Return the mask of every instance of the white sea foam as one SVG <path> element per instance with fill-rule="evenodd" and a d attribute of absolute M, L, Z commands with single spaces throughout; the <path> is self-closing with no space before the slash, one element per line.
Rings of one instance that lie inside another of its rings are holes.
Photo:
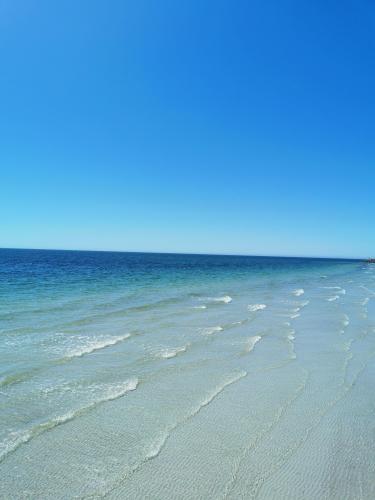
<path fill-rule="evenodd" d="M 264 310 L 267 306 L 264 304 L 254 304 L 252 305 L 248 305 L 248 310 L 251 312 L 255 312 L 259 310 Z"/>
<path fill-rule="evenodd" d="M 158 353 L 158 357 L 164 358 L 165 359 L 169 359 L 174 357 L 178 355 L 178 354 L 186 351 L 188 346 L 186 346 L 188 345 L 174 348 L 168 348 L 163 350 Z"/>
<path fill-rule="evenodd" d="M 247 372 L 243 370 L 237 374 L 234 375 L 218 386 L 200 403 L 198 405 L 192 412 L 190 416 L 196 415 L 202 408 L 206 406 L 210 403 L 228 386 L 236 382 L 247 375 Z"/>
<path fill-rule="evenodd" d="M 208 300 L 214 302 L 219 302 L 228 303 L 232 302 L 233 298 L 228 295 L 220 297 L 208 297 L 207 301 Z"/>
<path fill-rule="evenodd" d="M 158 456 L 162 449 L 169 436 L 169 432 L 167 431 L 163 431 L 165 432 L 161 432 L 159 436 L 151 443 L 147 451 L 146 450 L 145 461 L 146 461 L 150 460 Z"/>
<path fill-rule="evenodd" d="M 262 337 L 258 335 L 256 335 L 248 338 L 245 343 L 245 347 L 244 351 L 247 352 L 251 352 L 254 348 L 256 344 L 256 343 L 260 341 Z"/>
<path fill-rule="evenodd" d="M 0 462 L 10 453 L 15 450 L 21 445 L 28 442 L 33 436 L 32 428 L 24 431 L 13 431 L 8 434 L 7 438 L 0 443 Z"/>
<path fill-rule="evenodd" d="M 211 335 L 218 332 L 223 331 L 223 327 L 219 326 L 215 326 L 213 327 L 209 327 L 203 328 L 201 329 L 201 333 L 204 335 Z"/>
<path fill-rule="evenodd" d="M 339 290 L 340 290 L 343 288 L 339 286 L 324 286 L 320 288 L 324 289 Z"/>
<path fill-rule="evenodd" d="M 308 306 L 307 305 L 311 302 L 308 300 L 306 300 L 300 303 L 301 308 L 302 307 Z"/>
<path fill-rule="evenodd" d="M 342 321 L 343 326 L 346 326 L 344 327 L 348 326 L 350 321 L 349 320 L 349 316 L 346 314 L 344 314 L 344 319 Z"/>
<path fill-rule="evenodd" d="M 291 317 L 289 318 L 294 319 L 300 316 L 300 313 L 296 313 L 289 316 Z"/>
<path fill-rule="evenodd" d="M 197 305 L 199 306 L 194 306 L 193 309 L 201 309 L 199 310 L 207 309 L 207 306 L 205 305 Z"/>
<path fill-rule="evenodd" d="M 226 296 L 214 297 L 204 297 L 197 299 L 200 301 L 204 301 L 216 303 L 223 303 L 227 304 L 231 302 L 232 302 L 233 298 L 228 295 L 224 295 Z"/>
<path fill-rule="evenodd" d="M 326 300 L 330 302 L 335 301 L 340 298 L 339 295 L 335 295 L 335 296 L 330 297 L 327 299 Z"/>
<path fill-rule="evenodd" d="M 353 339 L 350 339 L 350 340 L 344 343 L 343 347 L 345 351 L 350 351 L 351 346 L 353 342 Z"/>
<path fill-rule="evenodd" d="M 301 308 L 299 307 L 298 307 L 291 309 L 291 311 L 289 312 L 295 313 L 299 312 Z"/>
<path fill-rule="evenodd" d="M 368 297 L 366 297 L 361 303 L 362 306 L 366 306 L 369 302 L 370 298 Z"/>
<path fill-rule="evenodd" d="M 287 336 L 288 340 L 293 341 L 295 338 L 295 330 L 292 329 Z"/>
<path fill-rule="evenodd" d="M 80 357 L 108 347 L 113 346 L 129 338 L 131 334 L 126 334 L 121 336 L 107 337 L 103 337 L 89 338 L 85 339 L 85 343 L 81 346 L 77 346 L 66 354 L 66 357 L 69 358 Z"/>
<path fill-rule="evenodd" d="M 21 445 L 28 442 L 35 437 L 53 428 L 66 423 L 94 408 L 100 404 L 120 398 L 130 391 L 134 391 L 138 385 L 138 378 L 133 378 L 118 384 L 104 384 L 98 388 L 103 390 L 101 397 L 84 406 L 69 411 L 61 415 L 56 416 L 47 421 L 37 424 L 33 427 L 23 430 L 10 432 L 5 440 L 0 443 L 0 462 L 10 453 L 14 451 Z"/>
<path fill-rule="evenodd" d="M 243 325 L 247 323 L 249 320 L 249 318 L 244 318 L 244 319 L 232 322 L 230 325 L 233 326 Z"/>
<path fill-rule="evenodd" d="M 93 403 L 93 406 L 96 406 L 96 404 L 101 403 L 122 397 L 124 395 L 128 392 L 136 390 L 138 386 L 139 382 L 138 378 L 134 377 L 134 378 L 129 379 L 124 382 L 117 384 L 108 384 L 103 387 L 103 396 L 98 400 Z"/>
<path fill-rule="evenodd" d="M 297 289 L 292 292 L 292 294 L 296 296 L 300 296 L 304 294 L 305 293 L 304 289 L 300 288 L 302 289 Z"/>

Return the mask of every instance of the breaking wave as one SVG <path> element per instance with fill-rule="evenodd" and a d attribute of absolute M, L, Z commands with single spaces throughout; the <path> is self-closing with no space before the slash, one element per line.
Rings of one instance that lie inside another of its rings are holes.
<path fill-rule="evenodd" d="M 220 385 L 215 388 L 202 402 L 201 401 L 189 416 L 195 416 L 199 411 L 210 403 L 228 386 L 236 382 L 247 375 L 246 371 L 242 370 L 242 371 L 235 375 L 231 377 Z"/>
<path fill-rule="evenodd" d="M 245 343 L 245 347 L 244 350 L 246 353 L 251 352 L 254 348 L 256 344 L 256 343 L 260 341 L 262 337 L 258 335 L 256 335 L 248 338 Z"/>
<path fill-rule="evenodd" d="M 183 346 L 175 348 L 168 348 L 163 350 L 158 353 L 158 357 L 165 359 L 169 359 L 174 357 L 178 355 L 178 354 L 186 351 L 188 346 L 186 345 L 187 346 Z"/>
<path fill-rule="evenodd" d="M 86 343 L 83 345 L 75 347 L 75 348 L 67 353 L 65 357 L 68 358 L 82 357 L 83 356 L 108 347 L 113 346 L 129 338 L 131 334 L 124 334 L 126 335 L 112 337 L 98 338 L 93 339 L 87 338 Z"/>
<path fill-rule="evenodd" d="M 71 410 L 62 415 L 56 416 L 47 421 L 40 423 L 29 429 L 11 432 L 4 441 L 0 443 L 0 462 L 10 453 L 14 451 L 23 444 L 28 442 L 35 437 L 58 426 L 66 423 L 86 413 L 100 404 L 120 398 L 130 391 L 134 391 L 138 385 L 138 378 L 134 378 L 128 380 L 121 384 L 110 384 L 105 387 L 102 396 L 98 399 L 86 405 L 74 410 Z"/>
<path fill-rule="evenodd" d="M 175 429 L 189 420 L 199 413 L 202 409 L 211 403 L 224 389 L 247 375 L 247 371 L 241 371 L 228 379 L 220 385 L 215 388 L 210 394 L 194 407 L 192 408 L 191 412 L 181 419 L 177 421 L 172 425 L 159 433 L 155 440 L 150 445 L 143 460 L 133 468 L 131 472 L 135 472 L 144 463 L 158 456 L 162 450 L 171 434 Z"/>

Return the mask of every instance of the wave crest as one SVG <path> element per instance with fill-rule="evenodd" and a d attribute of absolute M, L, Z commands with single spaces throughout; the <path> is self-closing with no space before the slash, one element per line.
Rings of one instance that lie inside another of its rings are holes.
<path fill-rule="evenodd" d="M 121 336 L 111 337 L 98 338 L 90 339 L 88 338 L 85 344 L 77 347 L 67 353 L 65 357 L 68 358 L 82 357 L 83 356 L 105 348 L 113 346 L 127 339 L 132 335 L 126 334 Z"/>

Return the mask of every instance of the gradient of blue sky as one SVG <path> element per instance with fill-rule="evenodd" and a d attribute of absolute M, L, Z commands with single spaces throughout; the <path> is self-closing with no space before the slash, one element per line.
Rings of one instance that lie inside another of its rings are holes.
<path fill-rule="evenodd" d="M 375 254 L 375 36 L 375 4 L 369 0 L 301 0 L 108 0 L 0 0 L 0 247 L 99 249 L 293 255 L 364 256 Z"/>

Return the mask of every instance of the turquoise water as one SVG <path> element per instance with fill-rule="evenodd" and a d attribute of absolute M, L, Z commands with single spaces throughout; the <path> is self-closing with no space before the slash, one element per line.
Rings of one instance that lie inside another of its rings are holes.
<path fill-rule="evenodd" d="M 375 499 L 374 385 L 375 379 L 375 267 L 356 261 L 307 259 L 9 250 L 0 250 L 0 498 L 212 499 Z"/>

